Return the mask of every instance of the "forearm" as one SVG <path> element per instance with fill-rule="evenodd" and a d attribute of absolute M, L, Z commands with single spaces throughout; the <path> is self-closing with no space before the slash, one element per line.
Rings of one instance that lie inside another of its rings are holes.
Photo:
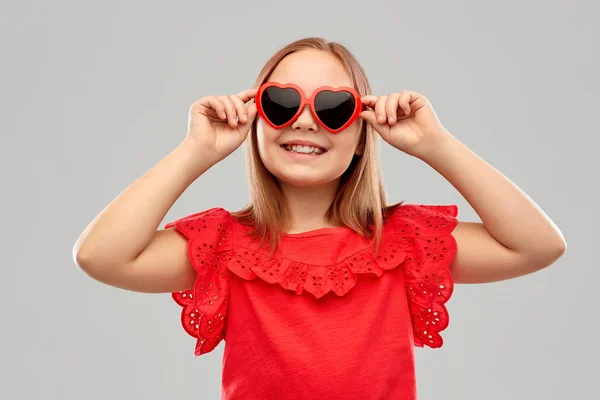
<path fill-rule="evenodd" d="M 525 255 L 538 257 L 546 254 L 553 255 L 564 250 L 565 244 L 561 232 L 540 208 L 520 189 L 501 173 L 478 156 L 452 135 L 448 133 L 444 135 L 423 160 L 442 175 L 459 191 L 480 217 L 488 232 L 500 243 L 512 251 Z"/>
<path fill-rule="evenodd" d="M 186 140 L 151 169 L 122 192 L 94 218 L 78 239 L 74 249 L 78 264 L 95 263 L 106 265 L 123 265 L 132 260 L 150 243 L 159 225 L 170 208 L 192 182 L 213 165 L 214 161 L 200 155 L 194 144 Z"/>

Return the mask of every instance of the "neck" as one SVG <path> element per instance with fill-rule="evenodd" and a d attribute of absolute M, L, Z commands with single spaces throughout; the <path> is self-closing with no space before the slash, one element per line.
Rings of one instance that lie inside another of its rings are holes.
<path fill-rule="evenodd" d="M 331 223 L 326 220 L 325 215 L 333 202 L 339 182 L 335 181 L 324 185 L 309 187 L 303 187 L 288 185 L 282 183 L 280 186 L 284 196 L 286 209 L 288 213 L 287 227 L 286 232 L 293 233 L 303 232 L 326 227 L 332 227 Z"/>

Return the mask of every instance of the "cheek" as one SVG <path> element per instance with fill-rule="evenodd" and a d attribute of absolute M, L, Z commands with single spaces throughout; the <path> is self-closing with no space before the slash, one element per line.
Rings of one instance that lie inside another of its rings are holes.
<path fill-rule="evenodd" d="M 360 141 L 360 131 L 358 125 L 353 125 L 353 126 L 337 134 L 332 137 L 332 141 L 335 147 L 340 150 L 341 153 L 346 154 L 350 157 L 352 157 L 357 149 L 359 145 Z"/>
<path fill-rule="evenodd" d="M 276 145 L 276 141 L 279 135 L 278 131 L 273 128 L 264 122 L 263 120 L 259 119 L 257 123 L 256 133 L 257 145 L 260 155 L 263 160 L 268 162 L 271 157 L 269 156 L 269 152 L 272 152 L 273 146 Z"/>

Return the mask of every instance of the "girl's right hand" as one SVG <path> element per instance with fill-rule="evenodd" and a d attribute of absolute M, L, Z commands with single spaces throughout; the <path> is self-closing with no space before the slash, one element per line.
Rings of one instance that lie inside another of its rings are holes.
<path fill-rule="evenodd" d="M 209 154 L 218 161 L 222 160 L 239 147 L 246 138 L 257 112 L 256 106 L 254 102 L 248 105 L 244 104 L 256 97 L 257 89 L 248 89 L 235 95 L 209 96 L 199 99 L 190 107 L 188 125 L 188 133 L 185 140 L 190 139 L 199 145 L 204 154 Z"/>

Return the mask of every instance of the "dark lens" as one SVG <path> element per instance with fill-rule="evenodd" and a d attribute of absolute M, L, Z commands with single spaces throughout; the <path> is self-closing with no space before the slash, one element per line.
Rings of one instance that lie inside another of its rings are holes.
<path fill-rule="evenodd" d="M 318 116 L 325 125 L 333 130 L 341 128 L 345 123 L 349 121 L 355 110 L 355 99 L 351 93 L 344 91 L 337 92 L 329 91 L 322 91 L 315 97 L 315 110 Z"/>
<path fill-rule="evenodd" d="M 280 126 L 291 120 L 298 110 L 300 103 L 300 95 L 294 88 L 281 88 L 272 86 L 264 90 L 261 97 L 261 102 L 263 110 L 268 119 L 276 126 Z"/>

